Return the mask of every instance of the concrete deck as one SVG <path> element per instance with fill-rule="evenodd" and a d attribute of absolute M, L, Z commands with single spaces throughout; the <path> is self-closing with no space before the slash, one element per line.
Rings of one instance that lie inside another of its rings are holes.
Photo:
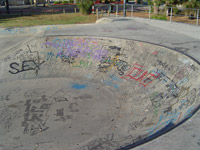
<path fill-rule="evenodd" d="M 148 20 L 137 18 L 119 18 L 105 23 L 70 27 L 56 26 L 49 28 L 40 27 L 37 35 L 31 36 L 32 29 L 27 35 L 28 28 L 20 30 L 21 34 L 15 36 L 14 32 L 19 31 L 14 29 L 8 32 L 1 30 L 2 36 L 0 44 L 2 48 L 0 59 L 0 88 L 1 102 L 0 113 L 1 117 L 0 130 L 0 149 L 7 149 L 70 149 L 95 150 L 112 149 L 129 149 L 158 136 L 169 130 L 171 131 L 147 143 L 132 149 L 151 149 L 155 150 L 162 149 L 186 150 L 191 149 L 196 150 L 200 148 L 199 112 L 183 124 L 172 130 L 170 129 L 189 118 L 199 107 L 199 94 L 200 90 L 199 77 L 200 46 L 199 39 L 200 28 L 189 25 L 152 20 Z"/>

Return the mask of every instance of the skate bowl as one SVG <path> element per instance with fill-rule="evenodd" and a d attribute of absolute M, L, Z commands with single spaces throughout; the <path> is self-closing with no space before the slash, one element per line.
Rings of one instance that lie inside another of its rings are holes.
<path fill-rule="evenodd" d="M 173 129 L 188 119 L 198 110 L 200 102 L 199 98 L 200 92 L 200 68 L 198 62 L 183 54 L 161 46 L 134 40 L 100 37 L 68 36 L 49 36 L 45 37 L 38 37 L 21 45 L 2 53 L 0 57 L 0 145 L 1 150 L 8 149 L 23 150 L 27 149 L 32 150 L 38 149 L 43 150 L 47 149 L 56 150 L 102 150 L 129 149 L 154 139 L 159 136 Z"/>

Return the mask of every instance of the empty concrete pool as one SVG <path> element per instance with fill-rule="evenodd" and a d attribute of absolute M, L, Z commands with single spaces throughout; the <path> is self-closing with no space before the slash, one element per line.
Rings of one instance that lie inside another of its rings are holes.
<path fill-rule="evenodd" d="M 167 48 L 148 43 L 124 39 L 78 36 L 49 36 L 36 38 L 1 54 L 0 59 L 0 145 L 5 149 L 25 150 L 29 149 L 70 150 L 102 150 L 129 149 L 152 139 L 163 134 L 172 129 L 187 119 L 196 111 L 199 106 L 200 84 L 199 64 L 192 59 L 182 54 Z"/>

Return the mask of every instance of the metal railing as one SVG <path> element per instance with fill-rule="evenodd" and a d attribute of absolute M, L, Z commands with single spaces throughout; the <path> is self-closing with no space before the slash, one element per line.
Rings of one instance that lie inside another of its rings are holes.
<path fill-rule="evenodd" d="M 199 25 L 199 17 L 200 19 L 199 9 L 197 8 L 193 8 L 173 7 L 166 7 L 162 6 L 158 7 L 158 9 L 156 15 L 153 11 L 153 6 L 143 5 L 127 4 L 126 7 L 126 16 L 129 17 L 139 17 L 151 19 L 155 19 L 164 20 L 172 22 L 180 22 L 192 24 Z M 116 17 L 123 16 L 123 5 L 121 4 L 108 4 L 106 5 L 99 4 L 95 5 L 96 14 L 98 14 L 98 19 L 99 17 L 99 16 L 110 17 Z"/>

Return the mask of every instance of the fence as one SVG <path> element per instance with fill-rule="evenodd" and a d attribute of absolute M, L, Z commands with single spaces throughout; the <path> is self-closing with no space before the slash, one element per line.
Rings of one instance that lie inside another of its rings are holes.
<path fill-rule="evenodd" d="M 153 6 L 143 5 L 137 5 L 131 4 L 133 5 L 127 4 L 126 7 L 126 16 L 129 17 L 140 17 L 144 18 L 153 19 L 166 20 L 172 22 L 172 21 L 176 22 L 180 22 L 192 24 L 199 25 L 199 17 L 200 19 L 199 9 L 176 7 L 166 7 L 162 6 L 158 7 L 157 6 L 158 10 L 156 14 L 153 11 Z M 108 4 L 106 5 L 98 4 L 94 6 L 97 14 L 97 18 L 102 17 L 100 16 L 115 17 L 123 16 L 123 5 L 121 4 L 110 5 Z"/>
<path fill-rule="evenodd" d="M 10 8 L 9 12 L 10 12 L 8 15 L 6 9 L 1 9 L 0 12 L 0 16 L 26 16 L 31 15 L 48 14 L 53 14 L 70 13 L 74 13 L 79 12 L 79 9 L 74 5 L 70 5 L 72 6 L 58 7 L 39 7 L 23 8 L 19 9 L 19 8 L 14 9 Z"/>
<path fill-rule="evenodd" d="M 140 17 L 144 18 L 153 19 L 167 20 L 171 22 L 173 21 L 176 22 L 190 23 L 191 24 L 199 25 L 199 9 L 186 8 L 176 7 L 166 7 L 162 6 L 158 7 L 158 13 L 156 14 L 153 13 L 153 6 L 144 5 L 128 4 L 126 6 L 126 16 L 129 17 Z M 28 15 L 49 14 L 71 13 L 73 13 L 79 12 L 79 9 L 75 6 L 77 5 L 66 5 L 68 6 L 58 7 L 38 7 L 34 8 L 34 7 L 29 8 L 17 9 L 10 9 L 10 13 L 9 16 L 16 15 L 23 15 L 21 16 Z M 116 17 L 123 16 L 123 5 L 121 4 L 96 4 L 94 10 L 95 11 L 97 15 L 97 19 L 100 17 Z M 8 15 L 5 9 L 1 9 L 0 12 L 0 16 L 4 16 Z"/>

